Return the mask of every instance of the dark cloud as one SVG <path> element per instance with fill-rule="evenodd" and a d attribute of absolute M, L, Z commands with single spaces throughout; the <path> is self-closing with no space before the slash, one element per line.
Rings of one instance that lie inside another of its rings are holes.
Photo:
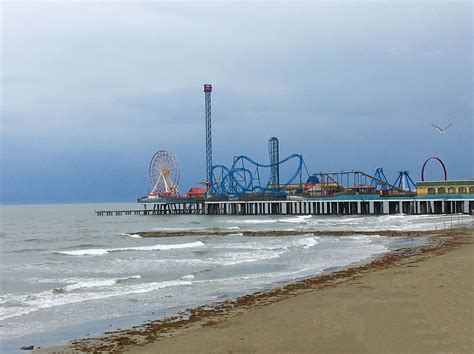
<path fill-rule="evenodd" d="M 132 200 L 148 188 L 146 175 L 149 160 L 157 149 L 170 149 L 180 159 L 183 190 L 204 179 L 204 115 L 202 83 L 213 83 L 213 134 L 215 163 L 230 164 L 233 155 L 248 154 L 264 162 L 268 160 L 267 138 L 279 136 L 282 156 L 302 152 L 310 171 L 356 169 L 369 171 L 383 165 L 392 180 L 398 170 L 409 169 L 416 180 L 424 158 L 437 154 L 445 160 L 452 178 L 472 177 L 472 23 L 470 3 L 362 2 L 332 2 L 295 3 L 267 2 L 212 3 L 30 2 L 2 2 L 2 106 L 2 202 L 13 202 Z M 441 136 L 430 127 L 430 123 L 441 125 L 451 121 L 455 123 L 448 134 Z"/>

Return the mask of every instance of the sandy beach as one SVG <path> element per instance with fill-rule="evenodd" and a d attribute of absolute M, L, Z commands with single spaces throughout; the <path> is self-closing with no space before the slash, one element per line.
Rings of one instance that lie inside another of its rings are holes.
<path fill-rule="evenodd" d="M 408 249 L 392 252 L 367 264 L 295 283 L 264 293 L 258 293 L 222 303 L 212 308 L 204 307 L 192 310 L 188 318 L 176 318 L 166 321 L 157 321 L 127 330 L 110 333 L 101 338 L 75 341 L 71 347 L 42 349 L 37 353 L 50 353 L 60 349 L 85 352 L 176 353 L 404 353 L 470 353 L 474 351 L 474 276 L 474 237 L 472 229 L 446 231 L 432 237 L 435 243 L 413 250 Z"/>

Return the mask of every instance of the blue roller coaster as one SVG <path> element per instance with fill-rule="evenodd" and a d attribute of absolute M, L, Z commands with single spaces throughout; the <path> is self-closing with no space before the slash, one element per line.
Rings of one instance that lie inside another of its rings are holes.
<path fill-rule="evenodd" d="M 248 156 L 242 155 L 235 157 L 231 168 L 221 165 L 216 165 L 212 167 L 211 180 L 211 193 L 214 195 L 238 195 L 255 192 L 264 192 L 279 193 L 283 191 L 293 184 L 298 184 L 302 189 L 303 183 L 303 171 L 308 177 L 309 174 L 302 155 L 297 154 L 293 154 L 280 161 L 273 161 L 269 164 L 258 163 Z M 296 169 L 291 172 L 289 177 L 285 183 L 281 183 L 275 184 L 275 174 L 271 171 L 280 170 L 281 166 L 292 161 L 296 161 Z M 270 170 L 268 174 L 268 179 L 265 177 L 267 174 L 266 168 Z"/>

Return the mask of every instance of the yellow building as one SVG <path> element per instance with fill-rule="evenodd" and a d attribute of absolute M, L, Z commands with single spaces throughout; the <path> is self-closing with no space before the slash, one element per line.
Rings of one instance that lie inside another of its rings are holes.
<path fill-rule="evenodd" d="M 449 195 L 458 194 L 462 195 L 469 194 L 474 194 L 474 179 L 466 179 L 462 180 L 447 180 L 425 181 L 418 181 L 416 184 L 416 192 L 418 196 L 435 195 Z"/>

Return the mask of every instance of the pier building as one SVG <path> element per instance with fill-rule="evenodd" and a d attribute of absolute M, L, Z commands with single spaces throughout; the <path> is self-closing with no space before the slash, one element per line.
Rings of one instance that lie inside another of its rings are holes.
<path fill-rule="evenodd" d="M 474 194 L 474 179 L 465 179 L 461 180 L 445 180 L 425 181 L 421 181 L 416 183 L 416 191 L 418 196 L 435 195 L 450 195 L 459 194 L 463 195 L 470 194 Z"/>

